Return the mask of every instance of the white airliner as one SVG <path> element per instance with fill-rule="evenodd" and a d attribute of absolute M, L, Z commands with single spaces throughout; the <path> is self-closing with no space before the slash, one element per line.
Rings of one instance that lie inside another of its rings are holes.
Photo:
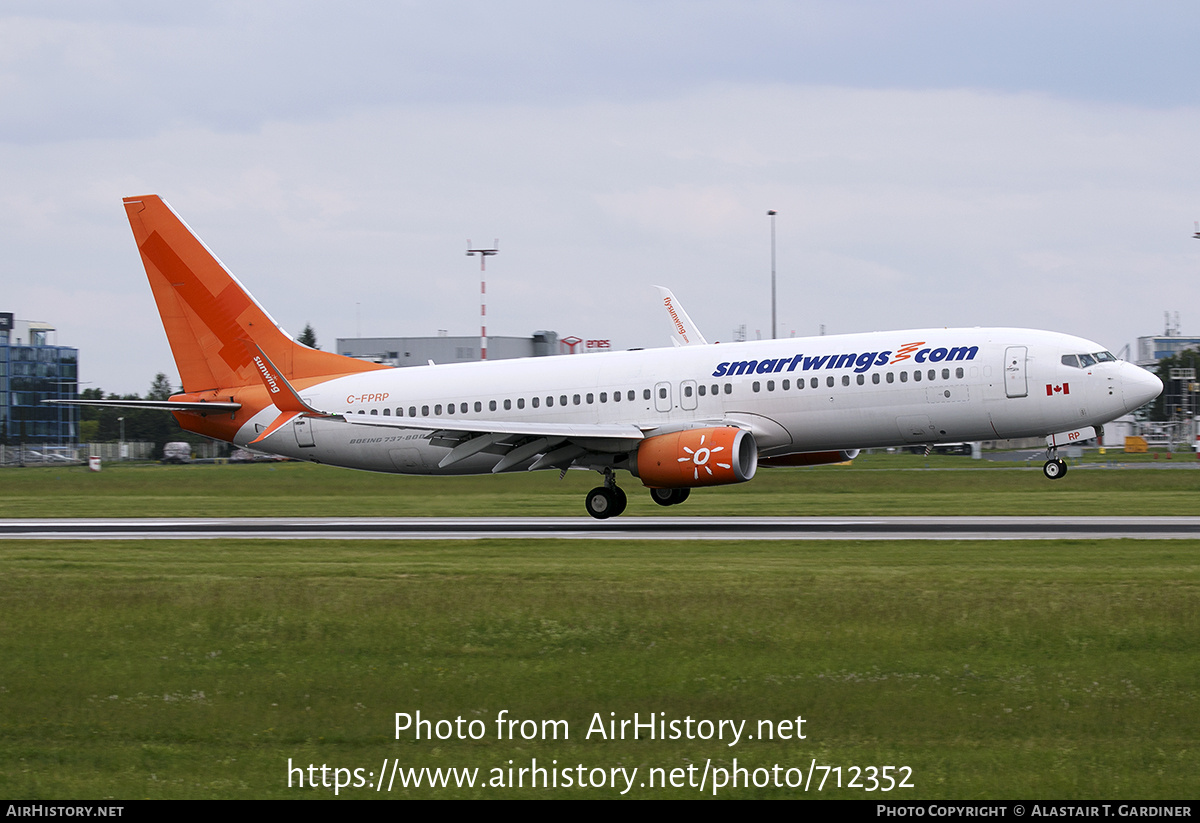
<path fill-rule="evenodd" d="M 481 474 L 544 469 L 597 471 L 604 481 L 585 496 L 585 508 L 596 519 L 619 515 L 627 504 L 615 474 L 624 469 L 642 482 L 659 505 L 681 504 L 693 488 L 749 481 L 760 466 L 798 466 L 846 461 L 863 448 L 1044 436 L 1048 447 L 1045 477 L 1059 479 L 1067 467 L 1057 456 L 1058 446 L 1096 437 L 1101 426 L 1157 397 L 1163 385 L 1155 375 L 1116 358 L 1097 343 L 1060 333 L 1012 328 L 924 329 L 709 345 L 668 290 L 658 289 L 672 327 L 673 348 L 394 369 L 308 348 L 290 338 L 159 196 L 127 197 L 124 203 L 181 377 L 184 391 L 167 401 L 137 404 L 172 410 L 184 429 L 274 454 L 342 467 L 410 474 Z"/>

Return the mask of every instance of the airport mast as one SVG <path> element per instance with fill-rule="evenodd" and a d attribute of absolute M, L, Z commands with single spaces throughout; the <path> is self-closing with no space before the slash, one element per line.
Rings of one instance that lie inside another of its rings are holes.
<path fill-rule="evenodd" d="M 771 339 L 776 339 L 777 335 L 776 322 L 776 250 L 775 227 L 775 217 L 777 213 L 775 210 L 768 210 L 767 214 L 770 218 L 771 230 L 771 300 L 772 330 Z"/>
<path fill-rule="evenodd" d="M 471 242 L 468 238 L 468 245 L 467 256 L 481 255 L 481 360 L 487 360 L 486 309 L 486 257 L 498 254 L 498 237 L 491 248 L 471 248 Z"/>

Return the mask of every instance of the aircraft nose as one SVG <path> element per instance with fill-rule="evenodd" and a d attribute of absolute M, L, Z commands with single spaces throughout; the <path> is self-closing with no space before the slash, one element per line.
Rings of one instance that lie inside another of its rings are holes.
<path fill-rule="evenodd" d="M 1123 394 L 1124 404 L 1127 411 L 1132 411 L 1157 397 L 1163 391 L 1163 383 L 1156 375 L 1134 364 L 1124 363 Z"/>

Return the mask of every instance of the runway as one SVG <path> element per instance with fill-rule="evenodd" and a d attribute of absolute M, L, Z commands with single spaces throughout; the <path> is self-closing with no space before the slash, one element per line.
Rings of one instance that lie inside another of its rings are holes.
<path fill-rule="evenodd" d="M 290 539 L 294 540 L 535 539 L 628 540 L 1011 540 L 1064 539 L 1200 539 L 1200 517 L 815 517 L 769 518 L 626 517 L 603 521 L 586 518 L 308 518 L 0 519 L 0 539 L 102 540 L 107 539 Z"/>

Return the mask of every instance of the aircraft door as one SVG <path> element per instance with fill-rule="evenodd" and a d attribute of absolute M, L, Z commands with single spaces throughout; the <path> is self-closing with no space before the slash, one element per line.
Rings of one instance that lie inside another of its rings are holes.
<path fill-rule="evenodd" d="M 1024 397 L 1028 395 L 1026 369 L 1027 347 L 1021 346 L 1006 347 L 1004 370 L 1006 396 L 1010 398 Z"/>
<path fill-rule="evenodd" d="M 668 412 L 672 409 L 671 386 L 669 382 L 661 382 L 656 384 L 654 391 L 655 408 L 660 412 Z"/>
<path fill-rule="evenodd" d="M 680 388 L 680 393 L 681 407 L 685 410 L 695 410 L 698 404 L 697 395 L 696 382 L 692 380 L 686 380 L 681 383 Z"/>
<path fill-rule="evenodd" d="M 315 443 L 312 425 L 313 420 L 302 417 L 297 417 L 293 422 L 293 428 L 297 441 L 298 447 L 314 447 Z"/>

